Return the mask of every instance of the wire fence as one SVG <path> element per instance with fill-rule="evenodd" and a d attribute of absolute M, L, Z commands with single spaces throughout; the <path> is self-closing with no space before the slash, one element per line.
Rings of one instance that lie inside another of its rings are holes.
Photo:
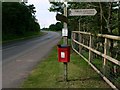
<path fill-rule="evenodd" d="M 120 37 L 118 36 L 108 35 L 102 34 L 94 35 L 90 33 L 78 31 L 73 31 L 72 34 L 72 49 L 77 53 L 86 61 L 87 61 L 96 72 L 101 75 L 101 76 L 112 88 L 116 90 L 120 89 Z"/>

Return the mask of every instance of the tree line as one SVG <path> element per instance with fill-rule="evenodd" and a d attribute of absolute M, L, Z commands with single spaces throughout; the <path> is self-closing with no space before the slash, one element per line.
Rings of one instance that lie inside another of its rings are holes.
<path fill-rule="evenodd" d="M 2 5 L 2 37 L 3 41 L 6 40 L 8 40 L 22 37 L 29 36 L 36 34 L 40 32 L 40 25 L 39 25 L 35 16 L 35 11 L 36 13 L 34 5 L 26 5 L 25 3 L 13 2 L 15 3 L 9 2 L 3 2 Z"/>
<path fill-rule="evenodd" d="M 62 30 L 63 26 L 64 25 L 60 22 L 55 23 L 57 24 L 52 24 L 49 26 L 49 30 L 54 31 L 58 31 Z"/>
<path fill-rule="evenodd" d="M 77 3 L 69 2 L 68 5 L 68 18 L 69 22 L 68 25 L 68 29 L 71 31 L 77 30 L 77 32 L 80 28 L 81 31 L 85 31 L 95 33 L 107 34 L 118 35 L 120 36 L 120 3 L 118 2 L 101 2 L 97 3 L 87 2 Z M 90 8 L 90 9 L 95 8 L 97 10 L 97 14 L 94 16 L 72 16 L 74 17 L 69 16 L 69 9 L 87 9 Z M 63 14 L 63 5 L 64 7 L 63 3 L 59 3 L 53 2 L 50 4 L 52 4 L 49 10 L 49 11 L 54 12 L 59 12 Z M 80 22 L 80 27 L 79 25 Z"/>
<path fill-rule="evenodd" d="M 91 2 L 79 2 L 79 3 L 68 2 L 68 26 L 69 34 L 70 34 L 71 34 L 71 31 L 77 31 L 81 30 L 79 31 L 89 32 L 93 33 L 95 35 L 99 33 L 100 34 L 107 34 L 120 36 L 120 2 L 97 2 L 99 3 Z M 97 10 L 97 14 L 94 16 L 69 16 L 69 9 L 93 9 L 93 8 Z M 63 14 L 64 3 L 60 3 L 60 2 L 57 3 L 55 2 L 50 3 L 52 4 L 50 8 L 49 7 L 49 11 L 54 12 L 58 12 Z M 111 55 L 113 50 L 114 53 L 115 50 L 113 48 L 114 44 L 113 40 L 110 40 L 111 43 L 110 48 Z M 96 42 L 101 42 L 102 44 L 103 47 L 104 45 L 104 41 L 103 39 L 99 40 L 96 39 Z M 72 35 L 70 35 L 69 36 L 70 37 Z M 116 47 L 119 48 L 119 47 L 120 46 Z"/>

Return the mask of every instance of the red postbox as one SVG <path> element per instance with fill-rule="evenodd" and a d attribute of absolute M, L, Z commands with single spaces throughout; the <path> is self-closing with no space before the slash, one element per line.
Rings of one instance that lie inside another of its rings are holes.
<path fill-rule="evenodd" d="M 70 46 L 66 45 L 58 45 L 58 61 L 61 62 L 70 62 Z"/>

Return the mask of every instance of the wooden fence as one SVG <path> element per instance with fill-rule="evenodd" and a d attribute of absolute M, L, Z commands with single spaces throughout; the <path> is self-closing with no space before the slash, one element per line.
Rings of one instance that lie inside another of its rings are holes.
<path fill-rule="evenodd" d="M 108 48 L 107 48 L 109 44 L 109 40 L 115 40 L 120 41 L 120 37 L 118 36 L 109 35 L 101 34 L 96 35 L 96 37 L 100 37 L 104 39 L 104 51 L 103 53 L 93 48 L 92 45 L 94 43 L 93 41 L 93 37 L 94 35 L 90 33 L 78 31 L 73 31 L 72 34 L 72 44 L 71 42 L 72 46 L 72 49 L 78 54 L 87 62 L 88 62 L 89 65 L 99 74 L 100 74 L 101 77 L 115 90 L 119 90 L 118 89 L 104 74 L 105 73 L 102 73 L 99 69 L 95 67 L 96 66 L 91 63 L 91 62 L 93 55 L 92 57 L 93 53 L 94 53 L 102 57 L 103 59 L 103 67 L 105 67 L 107 62 L 107 60 L 108 60 L 118 66 L 120 66 L 120 61 L 114 58 L 107 54 Z M 89 57 L 88 59 L 81 54 L 82 47 L 87 48 L 85 49 L 89 50 Z M 88 45 L 85 45 L 83 42 L 83 35 L 85 35 L 89 37 L 88 40 L 89 38 L 88 42 L 89 41 Z M 75 49 L 75 44 L 79 45 L 78 46 L 78 50 Z M 79 40 L 76 40 L 76 36 L 78 39 Z"/>

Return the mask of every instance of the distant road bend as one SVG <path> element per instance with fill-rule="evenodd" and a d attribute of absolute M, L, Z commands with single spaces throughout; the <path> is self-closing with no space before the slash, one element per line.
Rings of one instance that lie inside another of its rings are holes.
<path fill-rule="evenodd" d="M 3 79 L 2 86 L 4 88 L 19 88 L 21 84 L 28 75 L 30 72 L 41 59 L 47 55 L 48 55 L 48 54 L 52 48 L 52 47 L 56 45 L 61 38 L 60 34 L 56 32 L 47 32 L 47 34 L 41 37 L 39 37 L 31 39 L 18 42 L 9 44 L 8 45 L 4 45 L 3 48 L 3 62 L 2 62 L 3 64 L 2 73 L 3 71 L 2 75 Z"/>

